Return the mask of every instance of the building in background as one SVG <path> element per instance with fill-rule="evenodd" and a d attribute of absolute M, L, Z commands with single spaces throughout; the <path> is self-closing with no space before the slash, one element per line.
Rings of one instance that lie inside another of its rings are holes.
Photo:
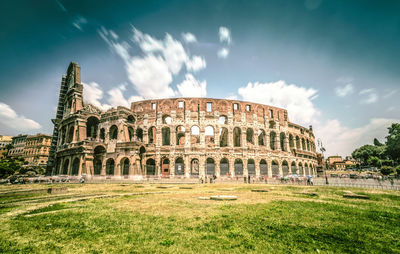
<path fill-rule="evenodd" d="M 11 145 L 12 143 L 12 148 L 9 152 L 8 155 L 12 157 L 23 157 L 24 155 L 24 150 L 26 139 L 28 135 L 22 134 L 20 134 L 17 136 L 12 137 L 12 140 Z"/>
<path fill-rule="evenodd" d="M 39 134 L 27 136 L 26 139 L 25 146 L 23 150 L 23 156 L 25 160 L 25 161 L 29 163 L 26 165 L 33 166 L 40 166 L 45 167 L 47 164 L 51 142 L 52 135 L 43 134 Z"/>
<path fill-rule="evenodd" d="M 4 158 L 8 154 L 8 150 L 7 146 L 12 143 L 12 138 L 13 137 L 9 136 L 0 135 L 0 159 Z"/>

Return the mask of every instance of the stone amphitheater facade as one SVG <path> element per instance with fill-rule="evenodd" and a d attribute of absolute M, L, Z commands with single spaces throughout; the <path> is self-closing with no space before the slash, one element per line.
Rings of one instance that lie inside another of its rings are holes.
<path fill-rule="evenodd" d="M 317 162 L 316 157 L 315 140 L 312 127 L 306 128 L 290 122 L 288 113 L 285 109 L 259 104 L 235 100 L 204 98 L 177 98 L 139 101 L 131 104 L 131 108 L 122 107 L 114 108 L 104 112 L 89 104 L 85 104 L 82 99 L 83 89 L 80 79 L 80 66 L 71 62 L 66 75 L 62 78 L 57 115 L 53 121 L 54 129 L 47 174 L 56 175 L 83 175 L 104 178 L 139 178 L 148 177 L 183 178 L 205 176 L 205 175 L 221 177 L 265 176 L 269 177 L 292 174 L 305 175 L 315 175 Z"/>

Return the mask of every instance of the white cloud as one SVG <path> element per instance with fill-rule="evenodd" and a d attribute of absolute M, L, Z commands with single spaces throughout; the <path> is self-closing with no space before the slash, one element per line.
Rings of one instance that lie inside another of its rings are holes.
<path fill-rule="evenodd" d="M 122 92 L 126 90 L 126 87 L 123 85 L 120 86 L 112 89 L 107 92 L 107 93 L 109 96 L 108 101 L 111 105 L 111 106 L 115 108 L 119 106 L 123 106 L 129 108 L 132 102 L 143 100 L 143 98 L 139 96 L 132 96 L 127 99 L 126 100 Z"/>
<path fill-rule="evenodd" d="M 392 96 L 397 93 L 397 90 L 393 90 L 387 89 L 385 91 L 385 95 L 384 93 L 383 98 L 388 98 Z"/>
<path fill-rule="evenodd" d="M 224 48 L 220 49 L 217 53 L 218 57 L 221 58 L 227 58 L 227 57 L 229 54 L 229 49 L 227 48 Z"/>
<path fill-rule="evenodd" d="M 364 97 L 360 102 L 363 104 L 371 104 L 377 102 L 378 98 L 378 96 L 374 89 L 370 88 L 372 89 L 365 89 L 359 92 L 359 95 L 363 95 Z"/>
<path fill-rule="evenodd" d="M 83 31 L 83 25 L 87 24 L 87 20 L 86 18 L 81 16 L 77 16 L 72 23 L 72 25 L 78 29 L 78 30 Z"/>
<path fill-rule="evenodd" d="M 303 87 L 292 84 L 286 84 L 286 82 L 281 80 L 276 82 L 266 83 L 261 83 L 257 82 L 253 84 L 251 82 L 245 87 L 238 88 L 238 93 L 242 96 L 243 100 L 260 103 L 283 108 L 288 109 L 290 121 L 300 124 L 307 125 L 315 121 L 316 117 L 320 114 L 311 101 L 317 97 L 317 89 Z"/>
<path fill-rule="evenodd" d="M 179 94 L 183 97 L 205 97 L 206 95 L 206 81 L 199 82 L 199 81 L 194 78 L 192 74 L 186 74 L 185 79 L 183 82 L 177 85 L 178 91 Z"/>
<path fill-rule="evenodd" d="M 192 59 L 188 60 L 186 63 L 186 68 L 195 72 L 199 70 L 204 69 L 206 66 L 206 62 L 204 58 L 199 56 L 193 56 Z"/>
<path fill-rule="evenodd" d="M 42 128 L 41 127 L 41 125 L 35 121 L 27 118 L 21 115 L 19 115 L 8 105 L 4 103 L 0 102 L 0 123 L 5 125 L 6 126 L 15 130 L 22 131 L 34 130 Z"/>
<path fill-rule="evenodd" d="M 189 33 L 182 33 L 182 37 L 185 42 L 188 43 L 196 43 L 197 41 L 196 36 L 191 33 L 187 32 Z"/>
<path fill-rule="evenodd" d="M 237 95 L 231 94 L 230 94 L 224 99 L 233 100 L 237 100 L 238 99 Z"/>
<path fill-rule="evenodd" d="M 165 98 L 174 96 L 179 92 L 173 90 L 171 86 L 174 76 L 178 74 L 185 65 L 187 71 L 196 72 L 206 67 L 206 62 L 204 58 L 200 56 L 190 56 L 183 47 L 182 43 L 174 39 L 171 35 L 167 34 L 163 40 L 158 39 L 143 33 L 134 27 L 132 41 L 137 44 L 144 54 L 143 56 L 131 56 L 129 52 L 131 46 L 126 42 L 117 42 L 116 39 L 119 36 L 113 36 L 110 31 L 102 27 L 98 32 L 111 48 L 123 59 L 128 78 L 135 88 L 141 98 L 147 99 L 156 98 Z"/>
<path fill-rule="evenodd" d="M 316 125 L 314 129 L 315 136 L 321 138 L 322 141 L 327 151 L 326 155 L 335 155 L 337 154 L 343 156 L 350 155 L 357 148 L 365 144 L 372 144 L 374 137 L 383 142 L 388 132 L 388 127 L 393 123 L 399 123 L 400 119 L 372 118 L 366 125 L 355 128 L 351 128 L 344 126 L 336 119 L 326 121 L 323 125 Z"/>
<path fill-rule="evenodd" d="M 91 104 L 96 107 L 103 111 L 108 110 L 112 106 L 107 104 L 103 104 L 99 101 L 103 98 L 103 92 L 99 85 L 95 82 L 90 82 L 89 84 L 83 83 L 83 98 L 84 102 Z"/>
<path fill-rule="evenodd" d="M 341 86 L 336 87 L 335 90 L 336 95 L 340 97 L 344 97 L 353 93 L 354 91 L 353 85 L 350 83 L 346 85 L 341 87 Z"/>
<path fill-rule="evenodd" d="M 229 29 L 225 27 L 220 27 L 219 30 L 219 36 L 220 42 L 226 42 L 228 45 L 231 44 L 231 33 Z"/>

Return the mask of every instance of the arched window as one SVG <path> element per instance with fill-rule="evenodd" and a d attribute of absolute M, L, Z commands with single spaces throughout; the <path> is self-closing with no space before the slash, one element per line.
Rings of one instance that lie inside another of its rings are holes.
<path fill-rule="evenodd" d="M 291 164 L 291 173 L 293 174 L 297 174 L 297 170 L 296 163 L 293 161 Z"/>
<path fill-rule="evenodd" d="M 148 131 L 148 143 L 151 144 L 155 143 L 156 135 L 156 128 L 153 126 L 149 128 Z"/>
<path fill-rule="evenodd" d="M 290 148 L 293 148 L 294 146 L 294 142 L 293 135 L 291 134 L 289 134 L 289 144 Z"/>
<path fill-rule="evenodd" d="M 155 175 L 156 171 L 155 164 L 155 160 L 150 158 L 146 162 L 146 175 Z"/>
<path fill-rule="evenodd" d="M 110 140 L 114 140 L 117 139 L 118 135 L 118 129 L 116 125 L 112 125 L 110 128 L 109 133 L 109 138 Z"/>
<path fill-rule="evenodd" d="M 214 159 L 210 158 L 207 158 L 206 163 L 206 175 L 211 175 L 212 177 L 215 173 L 215 166 Z"/>
<path fill-rule="evenodd" d="M 200 128 L 197 126 L 192 126 L 191 131 L 191 144 L 195 144 L 200 143 Z"/>
<path fill-rule="evenodd" d="M 241 131 L 239 127 L 235 127 L 233 131 L 233 138 L 234 146 L 236 147 L 240 147 L 241 145 Z"/>
<path fill-rule="evenodd" d="M 220 176 L 228 176 L 229 174 L 229 163 L 228 159 L 224 158 L 222 158 L 220 162 Z"/>
<path fill-rule="evenodd" d="M 114 160 L 110 158 L 110 160 L 109 158 L 106 162 L 106 175 L 114 175 L 114 168 L 115 164 Z"/>
<path fill-rule="evenodd" d="M 168 127 L 163 127 L 162 130 L 162 145 L 167 146 L 171 145 L 170 144 L 170 128 Z"/>
<path fill-rule="evenodd" d="M 263 129 L 259 129 L 261 130 L 258 130 L 258 145 L 261 146 L 265 146 L 265 136 L 266 138 L 265 131 Z"/>
<path fill-rule="evenodd" d="M 248 171 L 248 175 L 256 175 L 255 167 L 255 163 L 253 159 L 248 159 L 247 166 Z"/>
<path fill-rule="evenodd" d="M 260 162 L 260 175 L 263 176 L 267 176 L 268 174 L 268 170 L 267 163 L 265 159 L 261 159 Z"/>
<path fill-rule="evenodd" d="M 296 147 L 299 151 L 300 147 L 300 140 L 298 136 L 296 136 Z"/>
<path fill-rule="evenodd" d="M 223 115 L 222 114 L 219 118 L 218 123 L 222 125 L 225 124 L 227 124 L 227 117 Z"/>
<path fill-rule="evenodd" d="M 75 126 L 71 126 L 69 129 L 68 138 L 68 143 L 71 143 L 73 141 L 74 127 Z"/>
<path fill-rule="evenodd" d="M 184 175 L 185 171 L 184 173 L 184 162 L 182 158 L 180 157 L 178 157 L 175 161 L 175 175 Z"/>
<path fill-rule="evenodd" d="M 135 123 L 135 117 L 134 119 L 133 115 L 129 115 L 127 118 L 127 122 L 133 124 Z"/>
<path fill-rule="evenodd" d="M 234 163 L 234 171 L 236 176 L 240 176 L 243 175 L 243 163 L 241 159 L 236 159 Z"/>
<path fill-rule="evenodd" d="M 299 176 L 304 175 L 302 163 L 301 162 L 298 164 L 298 168 L 299 172 L 298 174 L 301 175 Z"/>
<path fill-rule="evenodd" d="M 163 119 L 163 124 L 171 124 L 172 120 L 172 118 L 168 115 L 164 115 L 162 119 Z"/>
<path fill-rule="evenodd" d="M 279 165 L 277 161 L 273 160 L 272 163 L 272 168 L 271 166 L 272 170 L 272 176 L 275 177 L 273 176 L 278 176 L 279 174 Z"/>
<path fill-rule="evenodd" d="M 286 151 L 285 143 L 285 139 L 286 137 L 285 133 L 281 132 L 280 135 L 280 146 L 282 151 Z"/>
<path fill-rule="evenodd" d="M 79 173 L 79 166 L 80 162 L 79 158 L 75 158 L 72 165 L 72 175 L 77 176 Z"/>
<path fill-rule="evenodd" d="M 273 150 L 277 149 L 276 148 L 276 133 L 273 131 L 271 131 L 270 134 L 270 148 Z"/>
<path fill-rule="evenodd" d="M 213 145 L 214 143 L 214 128 L 211 126 L 206 126 L 205 129 L 205 143 L 208 144 Z"/>
<path fill-rule="evenodd" d="M 305 138 L 304 140 L 304 138 L 300 139 L 302 140 L 302 150 L 306 150 Z"/>
<path fill-rule="evenodd" d="M 228 129 L 224 127 L 222 127 L 221 129 L 220 127 L 219 133 L 220 143 L 220 147 L 227 147 L 228 145 Z"/>
<path fill-rule="evenodd" d="M 185 127 L 181 125 L 176 127 L 176 145 L 181 145 L 181 146 L 185 145 Z"/>
<path fill-rule="evenodd" d="M 247 143 L 254 144 L 253 139 L 254 132 L 252 128 L 247 128 L 246 133 L 246 141 Z"/>
<path fill-rule="evenodd" d="M 136 133 L 137 140 L 140 142 L 143 142 L 143 130 L 141 128 L 137 128 Z"/>
<path fill-rule="evenodd" d="M 69 165 L 69 159 L 66 159 L 63 164 L 63 170 L 62 174 L 65 175 L 69 174 L 68 173 Z"/>
<path fill-rule="evenodd" d="M 134 135 L 134 129 L 132 127 L 128 127 L 129 141 L 133 141 Z"/>
<path fill-rule="evenodd" d="M 199 175 L 199 160 L 197 159 L 192 159 L 191 164 L 191 175 Z"/>
<path fill-rule="evenodd" d="M 95 139 L 97 137 L 97 133 L 99 121 L 100 120 L 96 117 L 92 116 L 88 118 L 86 124 L 86 134 L 88 139 Z"/>
<path fill-rule="evenodd" d="M 282 170 L 283 176 L 285 176 L 289 174 L 289 168 L 288 163 L 285 159 L 282 163 Z"/>
<path fill-rule="evenodd" d="M 307 147 L 307 151 L 310 151 L 310 143 L 308 139 L 307 139 L 306 143 Z"/>
<path fill-rule="evenodd" d="M 121 169 L 121 171 L 124 176 L 128 176 L 129 174 L 129 166 L 130 162 L 128 158 L 124 157 L 126 158 L 121 159 L 120 163 Z"/>
<path fill-rule="evenodd" d="M 105 129 L 103 128 L 101 128 L 100 133 L 100 138 L 101 140 L 105 140 Z"/>
<path fill-rule="evenodd" d="M 101 174 L 102 164 L 103 159 L 106 152 L 105 148 L 102 146 L 97 146 L 94 150 L 94 163 L 93 161 L 94 167 L 94 175 L 99 175 Z"/>

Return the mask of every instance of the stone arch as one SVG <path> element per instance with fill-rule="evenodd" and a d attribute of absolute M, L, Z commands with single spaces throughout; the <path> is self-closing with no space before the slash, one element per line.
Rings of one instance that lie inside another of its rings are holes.
<path fill-rule="evenodd" d="M 225 158 L 222 158 L 220 161 L 220 176 L 228 176 L 229 174 L 229 160 Z"/>
<path fill-rule="evenodd" d="M 156 128 L 153 126 L 151 126 L 148 130 L 148 143 L 150 144 L 154 144 L 156 140 Z"/>
<path fill-rule="evenodd" d="M 221 127 L 219 130 L 220 147 L 227 147 L 228 145 L 228 129 L 224 127 Z"/>
<path fill-rule="evenodd" d="M 68 174 L 69 166 L 69 159 L 67 158 L 63 163 L 63 169 L 62 173 L 63 175 L 67 175 Z"/>
<path fill-rule="evenodd" d="M 282 163 L 282 172 L 283 176 L 285 176 L 289 174 L 289 166 L 287 161 L 285 160 L 283 160 Z"/>
<path fill-rule="evenodd" d="M 301 140 L 302 144 L 301 142 L 302 148 L 300 149 L 305 150 L 306 150 L 305 140 L 303 137 Z"/>
<path fill-rule="evenodd" d="M 256 175 L 255 164 L 255 163 L 254 159 L 248 159 L 247 163 L 248 175 L 254 175 L 252 176 Z"/>
<path fill-rule="evenodd" d="M 307 163 L 305 163 L 304 166 L 304 173 L 306 176 L 309 175 L 309 168 Z"/>
<path fill-rule="evenodd" d="M 103 160 L 104 156 L 106 153 L 106 149 L 101 145 L 94 147 L 94 158 L 93 162 L 94 170 L 93 174 L 96 175 L 100 175 L 101 173 Z"/>
<path fill-rule="evenodd" d="M 215 138 L 214 127 L 210 125 L 209 125 L 205 127 L 205 143 L 208 144 L 213 145 L 215 140 Z"/>
<path fill-rule="evenodd" d="M 104 141 L 105 139 L 105 130 L 106 129 L 102 128 L 100 130 L 100 139 Z"/>
<path fill-rule="evenodd" d="M 146 175 L 155 175 L 156 173 L 156 167 L 155 160 L 152 158 L 150 158 L 146 160 Z"/>
<path fill-rule="evenodd" d="M 176 127 L 176 145 L 185 145 L 185 127 L 181 125 L 180 125 Z"/>
<path fill-rule="evenodd" d="M 106 175 L 114 175 L 115 164 L 114 159 L 110 158 L 108 160 L 107 158 L 106 165 Z"/>
<path fill-rule="evenodd" d="M 191 161 L 191 175 L 199 175 L 199 160 L 197 158 L 193 158 Z"/>
<path fill-rule="evenodd" d="M 116 125 L 112 125 L 109 130 L 109 139 L 112 140 L 116 140 L 118 137 L 118 129 Z"/>
<path fill-rule="evenodd" d="M 207 158 L 206 161 L 206 175 L 211 175 L 212 177 L 215 173 L 215 162 L 213 158 Z"/>
<path fill-rule="evenodd" d="M 272 174 L 273 178 L 274 176 L 278 176 L 280 174 L 279 171 L 279 165 L 278 161 L 274 160 L 273 160 L 271 164 Z"/>
<path fill-rule="evenodd" d="M 271 131 L 270 134 L 270 146 L 271 150 L 276 150 L 276 133 L 273 131 Z"/>
<path fill-rule="evenodd" d="M 162 145 L 165 146 L 169 146 L 170 144 L 170 128 L 168 127 L 163 127 L 162 130 Z"/>
<path fill-rule="evenodd" d="M 252 144 L 254 144 L 254 132 L 252 128 L 247 128 L 246 133 L 246 142 Z"/>
<path fill-rule="evenodd" d="M 241 145 L 241 131 L 239 127 L 235 127 L 233 130 L 233 142 L 235 147 L 240 147 Z"/>
<path fill-rule="evenodd" d="M 222 125 L 227 124 L 227 119 L 228 119 L 226 115 L 220 115 L 218 121 L 219 124 Z"/>
<path fill-rule="evenodd" d="M 136 130 L 136 135 L 137 139 L 139 142 L 143 142 L 143 132 L 142 128 L 138 127 Z"/>
<path fill-rule="evenodd" d="M 266 135 L 264 129 L 259 129 L 258 132 L 258 145 L 261 146 L 265 146 L 266 144 Z"/>
<path fill-rule="evenodd" d="M 127 122 L 133 124 L 134 124 L 136 120 L 135 119 L 133 115 L 129 115 L 127 118 Z"/>
<path fill-rule="evenodd" d="M 94 116 L 91 116 L 87 119 L 86 124 L 86 137 L 89 139 L 95 139 L 97 136 L 97 132 L 99 123 L 99 119 L 98 118 Z"/>
<path fill-rule="evenodd" d="M 166 115 L 163 115 L 162 119 L 162 123 L 165 124 L 171 125 L 170 124 L 172 123 L 172 119 L 170 115 L 164 114 Z"/>
<path fill-rule="evenodd" d="M 267 163 L 265 159 L 261 159 L 259 165 L 260 163 L 260 175 L 263 176 L 268 176 L 268 168 Z"/>
<path fill-rule="evenodd" d="M 302 162 L 300 162 L 299 161 L 298 166 L 299 175 L 304 175 Z"/>
<path fill-rule="evenodd" d="M 234 172 L 236 176 L 240 176 L 243 175 L 243 164 L 242 160 L 238 158 L 239 159 L 235 159 L 234 164 Z"/>
<path fill-rule="evenodd" d="M 163 157 L 165 158 L 162 158 L 161 163 L 161 170 L 162 174 L 164 177 L 168 177 L 170 174 L 170 161 L 167 157 Z"/>
<path fill-rule="evenodd" d="M 68 143 L 71 143 L 73 140 L 74 130 L 74 126 L 70 126 L 68 134 Z"/>
<path fill-rule="evenodd" d="M 294 141 L 293 135 L 291 134 L 289 134 L 289 147 L 292 148 L 295 146 Z"/>
<path fill-rule="evenodd" d="M 132 127 L 128 127 L 128 129 L 129 141 L 133 141 L 134 135 L 134 129 Z"/>
<path fill-rule="evenodd" d="M 280 147 L 282 151 L 286 151 L 285 142 L 286 136 L 284 132 L 281 132 L 280 135 Z"/>
<path fill-rule="evenodd" d="M 123 176 L 128 176 L 129 174 L 130 162 L 128 158 L 126 157 L 125 157 L 120 160 L 120 172 L 121 172 Z"/>
<path fill-rule="evenodd" d="M 297 167 L 295 162 L 293 161 L 291 164 L 291 173 L 293 174 L 297 174 Z"/>
<path fill-rule="evenodd" d="M 79 158 L 75 158 L 73 161 L 72 166 L 72 170 L 71 175 L 76 176 L 79 174 L 79 170 L 80 162 Z"/>
<path fill-rule="evenodd" d="M 299 151 L 300 147 L 300 140 L 299 136 L 296 136 L 296 149 L 298 149 Z"/>
<path fill-rule="evenodd" d="M 185 164 L 184 166 L 184 161 L 182 157 L 178 157 L 177 159 L 176 157 L 175 164 L 175 175 L 184 175 L 184 168 Z"/>
<path fill-rule="evenodd" d="M 307 151 L 310 151 L 310 141 L 307 139 L 306 141 Z"/>
<path fill-rule="evenodd" d="M 195 144 L 200 143 L 200 128 L 196 125 L 195 125 L 191 127 L 191 144 Z"/>

